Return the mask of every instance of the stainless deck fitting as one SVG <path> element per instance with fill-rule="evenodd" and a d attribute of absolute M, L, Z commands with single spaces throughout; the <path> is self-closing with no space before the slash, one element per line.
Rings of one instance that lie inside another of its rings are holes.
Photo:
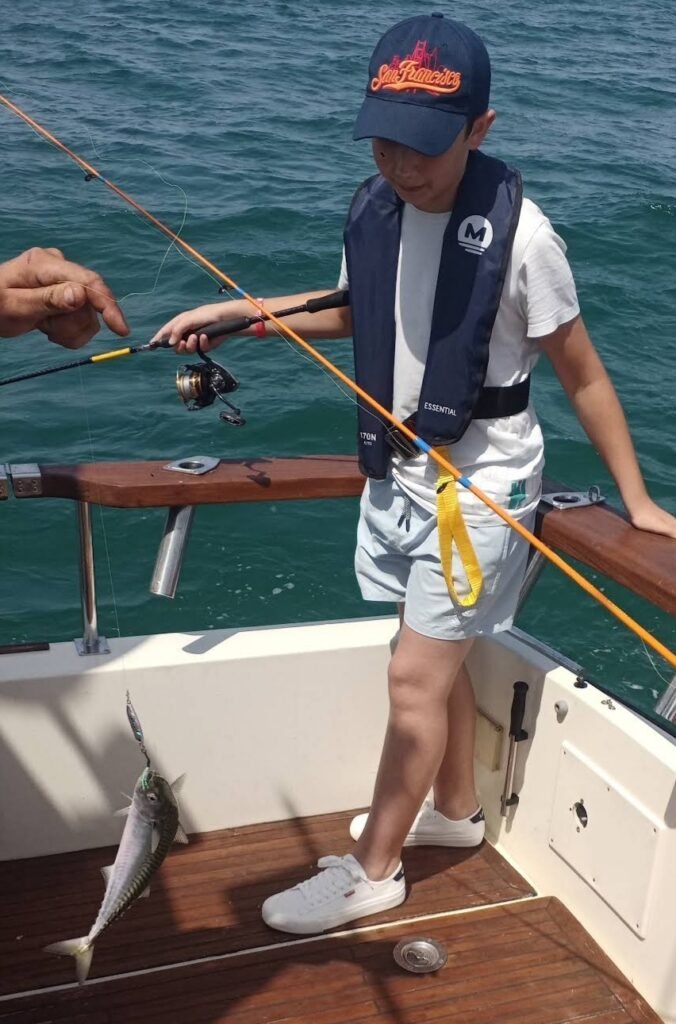
<path fill-rule="evenodd" d="M 396 963 L 404 969 L 413 973 L 430 973 L 438 970 L 446 964 L 448 957 L 446 950 L 438 941 L 427 937 L 402 939 L 394 948 L 393 955 Z"/>
<path fill-rule="evenodd" d="M 214 457 L 200 456 L 193 456 L 177 460 L 162 467 L 164 470 L 187 473 L 191 475 L 202 475 L 214 469 L 219 464 L 220 460 Z"/>
<path fill-rule="evenodd" d="M 562 491 L 543 494 L 540 501 L 560 510 L 566 509 L 584 507 L 605 502 L 605 498 L 601 493 L 597 485 L 592 485 L 587 492 Z"/>
<path fill-rule="evenodd" d="M 83 616 L 83 638 L 75 640 L 76 649 L 81 656 L 108 654 L 110 649 L 106 638 L 98 633 L 96 598 L 95 569 L 92 527 L 91 522 L 91 505 L 87 502 L 78 502 L 78 525 L 80 552 L 80 587 Z"/>
<path fill-rule="evenodd" d="M 39 465 L 34 463 L 27 464 L 10 464 L 7 468 L 11 480 L 14 493 L 17 498 L 23 498 L 40 497 L 42 494 L 42 484 L 41 471 Z"/>
<path fill-rule="evenodd" d="M 194 506 L 177 506 L 169 508 L 149 590 L 155 595 L 173 598 L 176 591 L 186 547 L 192 524 L 194 513 Z"/>

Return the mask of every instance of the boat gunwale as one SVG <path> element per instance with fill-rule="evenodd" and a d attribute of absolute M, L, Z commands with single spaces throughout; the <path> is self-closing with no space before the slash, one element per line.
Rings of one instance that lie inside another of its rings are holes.
<path fill-rule="evenodd" d="M 13 489 L 19 498 L 60 498 L 110 507 L 133 509 L 143 508 L 359 497 L 365 484 L 355 456 L 319 454 L 291 458 L 253 457 L 249 459 L 221 460 L 214 469 L 201 475 L 165 471 L 171 459 L 63 464 L 35 464 L 35 487 Z M 672 539 L 633 528 L 624 514 L 605 502 L 576 508 L 555 508 L 541 501 L 534 533 L 546 544 L 624 586 L 670 615 L 676 615 L 676 547 Z M 544 492 L 557 493 L 568 488 L 545 478 Z M 13 486 L 12 465 L 7 467 Z"/>

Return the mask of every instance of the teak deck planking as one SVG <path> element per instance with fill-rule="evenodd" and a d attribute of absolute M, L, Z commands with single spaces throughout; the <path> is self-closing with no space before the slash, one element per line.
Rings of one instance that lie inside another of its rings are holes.
<path fill-rule="evenodd" d="M 147 900 L 138 901 L 97 943 L 90 982 L 83 989 L 73 985 L 74 962 L 43 953 L 46 943 L 85 934 L 94 919 L 104 889 L 99 868 L 110 861 L 114 848 L 0 864 L 3 914 L 0 923 L 0 995 L 32 994 L 0 1001 L 0 1024 L 221 1024 L 383 1024 L 561 1024 L 582 1019 L 587 1024 L 656 1024 L 659 1020 L 558 900 L 535 897 L 525 880 L 486 842 L 477 850 L 407 849 L 404 854 L 409 895 L 404 905 L 375 918 L 363 919 L 337 934 L 310 939 L 273 932 L 260 921 L 260 906 L 266 896 L 307 876 L 319 855 L 349 851 L 348 814 L 334 814 L 312 819 L 226 830 L 192 837 L 189 847 L 172 849 Z M 433 975 L 413 975 L 397 967 L 391 954 L 398 939 L 410 935 L 432 936 L 448 950 L 448 964 Z"/>

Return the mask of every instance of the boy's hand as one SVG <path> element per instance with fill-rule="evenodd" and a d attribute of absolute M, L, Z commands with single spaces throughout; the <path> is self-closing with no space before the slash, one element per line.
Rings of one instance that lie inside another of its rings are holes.
<path fill-rule="evenodd" d="M 109 288 L 100 276 L 93 271 L 65 260 L 59 249 L 32 248 L 14 259 L 0 265 L 0 336 L 12 337 L 37 329 L 46 334 L 50 340 L 67 348 L 76 349 L 87 343 L 100 330 L 99 313 L 110 329 L 123 336 L 129 333 L 128 325 Z"/>
<path fill-rule="evenodd" d="M 647 496 L 643 503 L 629 512 L 630 521 L 634 527 L 642 530 L 659 534 L 676 539 L 676 517 L 661 508 Z"/>
<path fill-rule="evenodd" d="M 197 352 L 197 341 L 199 335 L 201 351 L 208 351 L 217 347 L 226 339 L 224 338 L 209 340 L 203 335 L 199 334 L 199 329 L 220 321 L 245 316 L 255 315 L 255 308 L 245 300 L 236 300 L 223 303 L 208 304 L 181 313 L 166 323 L 156 333 L 153 340 L 169 339 L 171 345 L 178 354 Z"/>

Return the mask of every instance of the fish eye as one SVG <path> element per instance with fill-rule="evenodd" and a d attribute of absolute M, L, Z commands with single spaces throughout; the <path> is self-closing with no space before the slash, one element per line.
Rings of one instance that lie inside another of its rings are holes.
<path fill-rule="evenodd" d="M 152 802 L 156 802 L 158 798 L 157 799 L 157 795 L 153 793 L 149 793 L 148 796 L 148 800 Z"/>

